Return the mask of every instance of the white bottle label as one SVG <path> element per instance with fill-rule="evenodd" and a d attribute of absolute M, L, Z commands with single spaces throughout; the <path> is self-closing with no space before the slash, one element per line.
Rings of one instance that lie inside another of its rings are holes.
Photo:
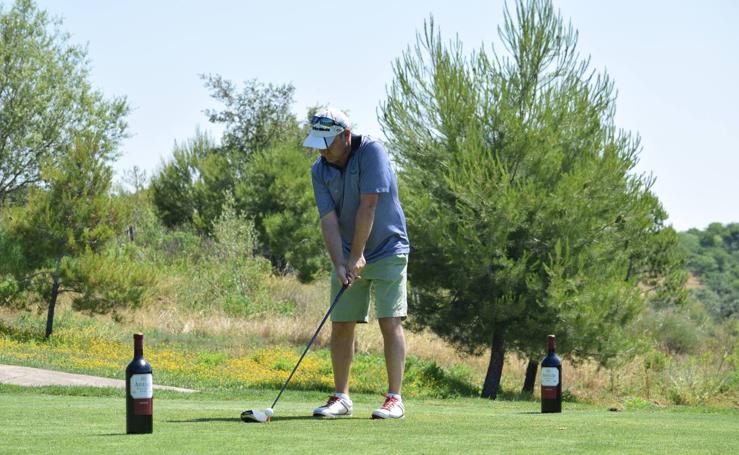
<path fill-rule="evenodd" d="M 557 386 L 559 383 L 559 372 L 557 368 L 549 367 L 543 367 L 541 371 L 541 386 Z"/>
<path fill-rule="evenodd" d="M 130 389 L 131 397 L 135 399 L 147 399 L 153 397 L 153 382 L 151 374 L 136 374 L 131 376 L 130 383 Z"/>

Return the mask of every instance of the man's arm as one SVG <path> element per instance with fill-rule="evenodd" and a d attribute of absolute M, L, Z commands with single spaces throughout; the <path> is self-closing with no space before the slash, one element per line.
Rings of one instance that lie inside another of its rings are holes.
<path fill-rule="evenodd" d="M 344 261 L 342 243 L 339 227 L 338 219 L 333 209 L 321 218 L 320 223 L 324 241 L 328 251 L 339 281 L 344 285 L 350 284 L 347 275 L 347 270 Z"/>
<path fill-rule="evenodd" d="M 352 278 L 359 276 L 366 263 L 363 253 L 369 236 L 373 226 L 375 211 L 379 197 L 379 193 L 368 193 L 360 195 L 360 201 L 355 220 L 355 227 L 352 242 L 350 256 L 347 265 L 347 270 Z"/>

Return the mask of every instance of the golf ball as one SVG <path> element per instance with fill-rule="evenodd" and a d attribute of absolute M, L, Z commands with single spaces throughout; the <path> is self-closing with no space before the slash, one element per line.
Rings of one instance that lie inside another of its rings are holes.
<path fill-rule="evenodd" d="M 274 413 L 273 409 L 271 408 L 267 408 L 265 409 L 265 413 L 268 417 L 272 417 Z"/>

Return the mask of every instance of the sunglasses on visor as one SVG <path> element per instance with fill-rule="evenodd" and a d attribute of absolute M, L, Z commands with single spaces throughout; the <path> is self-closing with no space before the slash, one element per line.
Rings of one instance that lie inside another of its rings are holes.
<path fill-rule="evenodd" d="M 328 117 L 312 116 L 310 123 L 313 125 L 318 125 L 326 127 L 339 126 L 343 128 L 347 128 L 347 126 L 340 122 Z"/>

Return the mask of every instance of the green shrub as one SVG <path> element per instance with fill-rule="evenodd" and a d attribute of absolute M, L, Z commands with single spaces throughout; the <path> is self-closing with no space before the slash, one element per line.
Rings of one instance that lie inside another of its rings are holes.
<path fill-rule="evenodd" d="M 204 310 L 222 310 L 231 315 L 248 316 L 266 313 L 288 314 L 292 312 L 292 305 L 282 302 L 273 302 L 268 291 L 268 281 L 271 277 L 271 266 L 268 260 L 254 254 L 256 247 L 256 237 L 253 222 L 244 216 L 236 213 L 232 196 L 227 196 L 221 215 L 214 224 L 213 228 L 215 239 L 204 239 L 200 245 L 201 257 L 182 271 L 183 282 L 176 290 L 177 301 L 190 308 Z"/>
<path fill-rule="evenodd" d="M 135 308 L 142 305 L 146 292 L 157 282 L 157 269 L 146 263 L 134 261 L 112 251 L 107 254 L 86 254 L 63 262 L 62 273 L 68 281 L 75 284 L 74 290 L 76 294 L 72 297 L 73 308 L 77 310 L 98 313 L 105 313 L 123 307 Z"/>
<path fill-rule="evenodd" d="M 325 253 L 319 225 L 319 219 L 314 200 L 310 171 L 315 156 L 307 153 L 303 149 L 292 144 L 283 144 L 254 154 L 248 164 L 245 176 L 236 187 L 236 193 L 240 206 L 245 212 L 254 217 L 255 225 L 265 254 L 279 271 L 294 271 L 301 282 L 311 282 L 318 274 L 329 270 L 329 262 Z"/>
<path fill-rule="evenodd" d="M 225 353 L 219 352 L 215 353 L 211 352 L 200 352 L 197 354 L 197 358 L 196 362 L 199 364 L 210 367 L 216 367 L 221 365 L 229 358 Z"/>
<path fill-rule="evenodd" d="M 131 257 L 159 265 L 179 265 L 192 260 L 200 255 L 200 248 L 201 238 L 192 226 L 187 225 L 171 229 L 164 226 L 157 217 L 153 205 L 146 196 L 131 199 L 131 214 L 127 224 L 133 231 L 134 237 L 132 242 L 127 235 L 119 239 L 120 247 L 125 249 Z"/>
<path fill-rule="evenodd" d="M 649 409 L 653 409 L 657 407 L 653 402 L 644 399 L 640 397 L 630 397 L 624 400 L 624 405 L 626 409 L 633 410 Z"/>
<path fill-rule="evenodd" d="M 705 356 L 699 357 L 686 357 L 672 361 L 663 384 L 665 385 L 665 394 L 674 405 L 694 405 L 707 402 L 712 398 L 720 394 L 730 380 L 730 375 L 716 370 L 707 360 Z"/>
<path fill-rule="evenodd" d="M 469 369 L 462 365 L 458 365 L 452 368 L 445 370 L 433 361 L 422 360 L 412 356 L 409 356 L 406 362 L 406 367 L 404 383 L 411 385 L 423 390 L 427 391 L 429 395 L 439 398 L 445 398 L 463 396 L 479 396 L 480 391 L 478 387 L 474 386 L 473 372 Z"/>
<path fill-rule="evenodd" d="M 645 335 L 652 340 L 664 351 L 677 354 L 696 353 L 702 348 L 705 338 L 702 327 L 688 315 L 688 309 L 679 309 L 672 308 L 658 311 L 648 311 L 642 315 L 635 325 L 637 331 Z"/>

